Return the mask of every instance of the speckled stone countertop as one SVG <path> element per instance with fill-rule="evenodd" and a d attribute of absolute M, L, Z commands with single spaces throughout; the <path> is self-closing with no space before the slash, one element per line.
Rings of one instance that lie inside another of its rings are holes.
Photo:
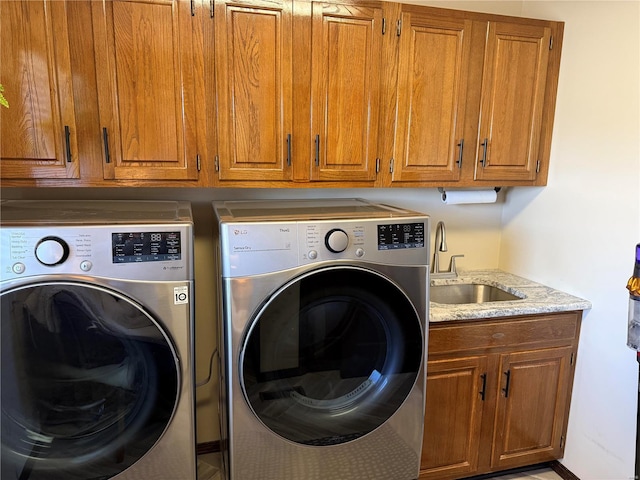
<path fill-rule="evenodd" d="M 493 285 L 523 298 L 518 300 L 467 304 L 443 304 L 430 302 L 430 322 L 437 322 L 453 320 L 461 320 L 556 312 L 580 310 L 587 310 L 591 308 L 590 302 L 532 281 L 500 270 L 475 270 L 473 271 L 460 271 L 456 279 L 431 279 L 431 285 L 443 285 L 461 283 L 475 283 Z"/>

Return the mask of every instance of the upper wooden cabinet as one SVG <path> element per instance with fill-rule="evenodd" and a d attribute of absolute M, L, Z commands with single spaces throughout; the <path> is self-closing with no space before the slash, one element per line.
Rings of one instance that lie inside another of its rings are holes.
<path fill-rule="evenodd" d="M 0 175 L 4 179 L 78 178 L 80 174 L 70 55 L 69 33 L 66 14 L 68 2 L 43 0 L 0 1 L 0 43 L 2 50 L 0 65 L 0 82 L 5 88 L 4 94 L 11 108 L 0 107 Z"/>
<path fill-rule="evenodd" d="M 549 56 L 551 47 L 551 29 L 547 27 L 497 22 L 489 22 L 482 82 L 481 106 L 477 150 L 476 178 L 482 180 L 506 181 L 517 180 L 535 180 L 539 161 L 540 142 Z"/>
<path fill-rule="evenodd" d="M 361 2 L 357 5 L 331 2 L 283 1 L 220 1 L 215 1 L 215 61 L 217 104 L 217 176 L 220 181 L 274 182 L 295 180 L 306 181 L 374 182 L 376 176 L 382 48 L 383 2 Z"/>
<path fill-rule="evenodd" d="M 470 62 L 472 21 L 464 18 L 444 18 L 431 14 L 422 7 L 402 5 L 399 54 L 395 148 L 392 166 L 392 182 L 459 181 L 465 143 L 464 123 Z"/>
<path fill-rule="evenodd" d="M 563 23 L 371 0 L 25 0 L 0 3 L 1 38 L 3 50 L 0 78 L 12 108 L 0 108 L 0 166 L 3 185 L 16 186 L 121 186 L 360 187 L 441 187 L 546 185 L 563 30 Z"/>
<path fill-rule="evenodd" d="M 103 170 L 105 179 L 172 180 L 193 180 L 198 178 L 198 104 L 204 103 L 204 98 L 196 98 L 197 75 L 202 76 L 202 42 L 199 25 L 200 19 L 192 16 L 192 3 L 188 0 L 104 0 L 91 2 L 98 97 L 100 134 L 103 144 Z"/>
<path fill-rule="evenodd" d="M 215 64 L 216 72 L 218 153 L 217 158 L 218 179 L 222 180 L 271 181 L 291 180 L 292 174 L 293 96 L 292 45 L 292 4 L 288 1 L 217 1 L 215 5 Z"/>
<path fill-rule="evenodd" d="M 359 4 L 312 2 L 311 39 L 311 129 L 313 137 L 313 159 L 310 180 L 373 181 L 376 177 L 376 164 L 379 129 L 380 94 L 382 61 L 383 17 L 383 3 L 372 2 Z"/>
<path fill-rule="evenodd" d="M 544 185 L 546 181 L 562 34 L 562 23 L 494 16 L 408 5 L 401 5 L 401 31 L 397 56 L 398 67 L 397 82 L 391 90 L 396 107 L 387 118 L 387 122 L 395 121 L 395 133 L 392 147 L 384 152 L 391 157 L 389 183 L 419 186 Z"/>

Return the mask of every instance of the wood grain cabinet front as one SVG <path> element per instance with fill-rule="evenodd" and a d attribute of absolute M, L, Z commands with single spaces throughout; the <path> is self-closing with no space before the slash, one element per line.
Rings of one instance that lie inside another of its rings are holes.
<path fill-rule="evenodd" d="M 293 91 L 293 22 L 292 3 L 288 1 L 216 1 L 214 18 L 215 26 L 215 61 L 217 104 L 217 129 L 218 147 L 216 161 L 217 178 L 222 181 L 288 181 L 292 179 Z"/>
<path fill-rule="evenodd" d="M 451 480 L 554 460 L 562 457 L 567 425 L 581 317 L 581 312 L 563 313 L 481 320 L 444 322 L 430 325 L 424 435 L 420 479 Z"/>
<path fill-rule="evenodd" d="M 563 25 L 559 22 L 548 22 L 530 19 L 518 19 L 402 4 L 400 16 L 401 29 L 397 53 L 397 80 L 390 79 L 388 92 L 395 106 L 387 111 L 387 123 L 395 126 L 392 145 L 386 147 L 385 154 L 391 157 L 387 183 L 391 185 L 422 186 L 545 185 L 546 179 Z"/>
<path fill-rule="evenodd" d="M 0 2 L 0 43 L 2 47 L 2 59 L 0 63 L 0 84 L 5 88 L 4 95 L 9 103 L 9 108 L 0 107 L 0 176 L 4 179 L 57 179 L 78 178 L 80 174 L 70 55 L 70 44 L 66 1 L 34 0 Z"/>
<path fill-rule="evenodd" d="M 130 0 L 91 1 L 100 129 L 100 136 L 103 143 L 103 170 L 105 179 L 128 180 L 196 180 L 199 174 L 199 128 L 203 128 L 198 109 L 203 108 L 204 96 L 197 96 L 198 76 L 202 76 L 202 44 L 200 18 L 192 15 L 193 3 L 188 0 L 147 0 L 143 2 Z"/>
<path fill-rule="evenodd" d="M 383 6 L 383 2 L 361 2 L 357 4 L 330 2 L 237 0 L 231 1 L 217 0 L 215 4 L 215 59 L 217 106 L 217 145 L 216 168 L 218 182 L 223 185 L 230 181 L 236 184 L 277 186 L 290 181 L 307 182 L 326 181 L 371 183 L 375 180 L 378 134 Z"/>
<path fill-rule="evenodd" d="M 476 147 L 475 179 L 494 181 L 500 183 L 515 181 L 534 181 L 540 170 L 542 125 L 549 58 L 552 47 L 550 26 L 518 24 L 488 21 L 487 43 L 484 60 L 478 140 Z"/>
<path fill-rule="evenodd" d="M 455 477 L 473 474 L 478 468 L 478 459 L 484 400 L 486 394 L 487 358 L 483 356 L 460 357 L 429 361 L 427 368 L 427 390 L 426 409 L 421 465 L 421 478 L 439 478 L 444 473 Z"/>
<path fill-rule="evenodd" d="M 467 85 L 471 68 L 472 21 L 464 18 L 448 18 L 434 15 L 432 10 L 410 5 L 402 5 L 396 102 L 397 107 L 393 159 L 390 167 L 392 184 L 406 182 L 428 182 L 459 181 L 465 144 L 464 126 L 467 97 Z M 467 149 L 471 146 L 467 137 Z"/>
<path fill-rule="evenodd" d="M 563 28 L 563 23 L 373 0 L 22 0 L 0 3 L 1 40 L 4 45 L 0 79 L 12 108 L 0 108 L 1 124 L 0 167 L 5 186 L 98 186 L 349 187 L 442 187 L 546 185 Z"/>
<path fill-rule="evenodd" d="M 312 2 L 311 37 L 311 132 L 313 137 L 312 146 L 311 180 L 336 180 L 350 182 L 364 181 L 372 182 L 376 179 L 378 150 L 379 124 L 384 9 L 383 2 L 363 2 L 359 4 Z"/>

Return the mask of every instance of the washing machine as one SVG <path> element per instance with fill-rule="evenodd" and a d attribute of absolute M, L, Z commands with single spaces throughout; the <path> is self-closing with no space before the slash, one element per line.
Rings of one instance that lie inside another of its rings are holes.
<path fill-rule="evenodd" d="M 1 335 L 1 479 L 6 480 L 106 480 L 192 480 L 196 478 L 193 378 L 193 238 L 191 208 L 187 202 L 7 201 L 0 203 L 1 261 L 0 265 Z"/>
<path fill-rule="evenodd" d="M 409 480 L 418 478 L 423 432 L 428 321 L 428 258 L 429 218 L 425 214 L 357 199 L 327 200 L 245 201 L 214 202 L 213 207 L 218 221 L 220 281 L 221 445 L 224 475 L 230 480 Z"/>

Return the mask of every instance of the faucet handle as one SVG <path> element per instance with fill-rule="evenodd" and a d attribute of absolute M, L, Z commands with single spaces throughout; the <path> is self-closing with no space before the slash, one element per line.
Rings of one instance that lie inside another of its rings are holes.
<path fill-rule="evenodd" d="M 456 263 L 455 259 L 458 257 L 464 257 L 464 255 L 462 254 L 455 254 L 457 255 L 452 255 L 450 259 L 450 262 L 448 271 L 457 275 L 456 264 Z"/>

